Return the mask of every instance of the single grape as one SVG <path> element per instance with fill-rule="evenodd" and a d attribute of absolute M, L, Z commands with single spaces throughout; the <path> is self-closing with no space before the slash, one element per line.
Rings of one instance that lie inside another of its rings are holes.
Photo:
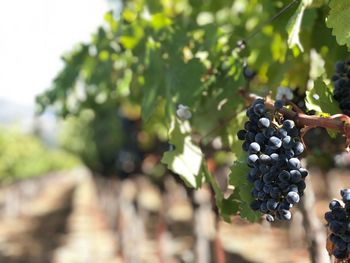
<path fill-rule="evenodd" d="M 259 144 L 255 142 L 254 142 L 250 144 L 249 148 L 248 152 L 249 150 L 249 153 L 257 153 L 259 152 L 261 148 Z"/>
<path fill-rule="evenodd" d="M 308 174 L 308 171 L 304 168 L 300 168 L 299 171 L 301 174 L 304 179 Z"/>
<path fill-rule="evenodd" d="M 290 120 L 285 120 L 283 123 L 283 128 L 287 130 L 290 130 L 295 127 L 295 125 L 294 121 Z"/>
<path fill-rule="evenodd" d="M 244 67 L 243 70 L 243 74 L 246 79 L 250 81 L 251 80 L 255 77 L 256 73 L 256 72 L 252 70 L 247 67 Z"/>
<path fill-rule="evenodd" d="M 250 207 L 255 211 L 259 210 L 261 205 L 261 201 L 255 200 L 251 202 Z"/>
<path fill-rule="evenodd" d="M 298 156 L 304 152 L 304 147 L 302 143 L 301 142 L 297 142 L 294 147 L 293 149 L 296 156 Z"/>
<path fill-rule="evenodd" d="M 344 193 L 343 197 L 342 198 L 344 202 L 349 202 L 350 200 L 350 193 Z"/>
<path fill-rule="evenodd" d="M 265 135 L 264 137 L 263 133 L 257 133 L 255 136 L 255 140 L 258 144 L 262 145 L 265 144 L 266 140 Z"/>
<path fill-rule="evenodd" d="M 254 166 L 259 159 L 258 155 L 254 154 L 250 154 L 252 155 L 249 155 L 247 161 L 248 165 L 253 166 Z"/>
<path fill-rule="evenodd" d="M 270 145 L 272 149 L 277 149 L 281 147 L 282 145 L 282 141 L 278 138 L 274 136 L 270 137 L 269 141 L 269 145 Z"/>
<path fill-rule="evenodd" d="M 329 223 L 334 220 L 334 216 L 333 216 L 332 212 L 326 212 L 324 218 L 325 216 L 325 220 Z"/>
<path fill-rule="evenodd" d="M 253 109 L 254 109 L 255 114 L 259 115 L 260 116 L 264 114 L 265 112 L 265 108 L 264 104 L 256 104 Z"/>
<path fill-rule="evenodd" d="M 276 210 L 278 206 L 278 201 L 277 203 L 275 199 L 269 199 L 267 202 L 267 209 L 271 211 L 275 211 Z"/>
<path fill-rule="evenodd" d="M 295 158 L 291 158 L 290 160 L 289 158 L 288 164 L 289 168 L 293 169 L 297 169 L 301 168 L 301 164 L 299 160 L 300 159 Z"/>
<path fill-rule="evenodd" d="M 342 189 L 340 192 L 340 193 L 342 197 L 346 194 L 350 194 L 350 189 Z"/>
<path fill-rule="evenodd" d="M 329 207 L 331 210 L 335 210 L 336 209 L 341 208 L 341 204 L 336 200 L 332 200 L 329 205 Z"/>
<path fill-rule="evenodd" d="M 274 220 L 275 220 L 273 216 L 269 214 L 266 215 L 266 220 L 269 222 L 274 222 Z"/>
<path fill-rule="evenodd" d="M 282 219 L 285 220 L 290 220 L 291 218 L 291 212 L 289 210 L 283 209 L 279 211 Z"/>
<path fill-rule="evenodd" d="M 291 176 L 289 172 L 284 170 L 283 171 L 279 173 L 278 177 L 280 181 L 284 182 L 288 182 L 289 181 Z"/>
<path fill-rule="evenodd" d="M 288 193 L 286 197 L 286 199 L 289 203 L 294 204 L 299 202 L 300 200 L 300 198 L 297 192 L 294 192 L 292 191 Z"/>
<path fill-rule="evenodd" d="M 260 162 L 263 164 L 270 164 L 271 162 L 272 161 L 270 156 L 265 154 L 261 154 L 259 158 L 260 158 Z"/>
<path fill-rule="evenodd" d="M 247 132 L 246 130 L 241 130 L 237 132 L 237 136 L 239 140 L 245 140 L 245 139 Z"/>
<path fill-rule="evenodd" d="M 277 110 L 281 109 L 282 108 L 284 104 L 282 100 L 276 100 L 274 104 L 274 108 Z"/>
<path fill-rule="evenodd" d="M 300 172 L 298 171 L 300 170 L 291 170 L 290 173 L 291 178 L 290 176 L 290 178 L 292 183 L 297 183 L 302 180 L 302 177 Z"/>
<path fill-rule="evenodd" d="M 270 125 L 270 120 L 268 119 L 269 118 L 263 117 L 259 119 L 259 126 L 263 128 L 268 128 Z"/>

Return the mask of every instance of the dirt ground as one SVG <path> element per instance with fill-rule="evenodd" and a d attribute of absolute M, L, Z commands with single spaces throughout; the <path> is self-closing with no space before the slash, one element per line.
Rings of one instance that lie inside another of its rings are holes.
<path fill-rule="evenodd" d="M 248 223 L 235 216 L 230 224 L 219 221 L 216 228 L 216 218 L 212 210 L 210 191 L 206 189 L 196 192 L 193 199 L 189 198 L 186 190 L 170 177 L 166 179 L 162 191 L 146 177 L 140 176 L 122 181 L 99 179 L 94 179 L 84 168 L 71 171 L 52 174 L 34 179 L 13 184 L 0 189 L 0 263 L 71 263 L 164 262 L 168 263 L 183 262 L 217 262 L 225 256 L 226 262 L 243 263 L 248 262 L 291 263 L 310 262 L 302 221 L 301 213 L 295 208 L 292 223 L 277 223 L 272 226 L 264 221 L 254 224 Z M 312 173 L 312 183 L 316 193 L 316 212 L 324 225 L 323 214 L 327 209 L 329 195 L 329 186 L 317 171 Z M 350 186 L 350 177 L 346 172 L 336 171 L 331 173 L 338 187 Z M 221 246 L 225 252 L 220 254 Z"/>

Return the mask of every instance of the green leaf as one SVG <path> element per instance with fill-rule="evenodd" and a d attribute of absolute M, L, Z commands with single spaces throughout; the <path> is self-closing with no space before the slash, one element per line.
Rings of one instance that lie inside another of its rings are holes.
<path fill-rule="evenodd" d="M 290 19 L 286 27 L 288 35 L 288 44 L 289 48 L 293 49 L 294 46 L 297 46 L 302 53 L 304 50 L 302 45 L 300 41 L 299 35 L 303 16 L 306 8 L 306 4 L 303 0 L 299 5 L 296 11 Z"/>
<path fill-rule="evenodd" d="M 199 59 L 192 59 L 186 63 L 179 58 L 174 58 L 170 63 L 166 76 L 166 86 L 172 96 L 175 97 L 177 102 L 191 107 L 196 101 L 196 99 L 201 93 L 204 87 L 201 82 L 201 78 L 204 71 L 204 67 Z"/>
<path fill-rule="evenodd" d="M 331 115 L 335 114 L 340 113 L 337 102 L 333 99 L 332 95 L 331 86 L 326 84 L 321 78 L 318 78 L 314 83 L 314 87 L 310 90 L 306 92 L 306 106 L 308 110 L 314 110 L 320 114 L 327 114 Z"/>
<path fill-rule="evenodd" d="M 240 187 L 239 188 L 239 193 L 242 203 L 241 201 L 240 208 L 240 216 L 245 219 L 249 220 L 251 222 L 255 222 L 261 217 L 261 213 L 253 211 L 250 206 L 250 204 L 253 200 L 252 196 L 251 195 L 252 185 L 244 185 Z"/>
<path fill-rule="evenodd" d="M 231 173 L 229 179 L 229 183 L 232 185 L 237 186 L 242 185 L 247 183 L 247 181 L 246 177 L 249 171 L 249 166 L 248 168 L 247 164 L 242 161 L 235 161 L 235 162 L 231 168 Z"/>
<path fill-rule="evenodd" d="M 190 126 L 188 122 L 181 122 L 180 120 L 174 119 L 172 123 L 172 127 L 170 133 L 170 139 L 169 143 L 173 144 L 176 148 L 172 151 L 165 152 L 162 159 L 162 163 L 166 164 L 168 168 L 181 177 L 188 186 L 195 188 L 199 188 L 201 184 L 203 172 L 203 154 L 200 148 L 193 143 L 191 137 L 191 131 Z"/>
<path fill-rule="evenodd" d="M 147 68 L 145 72 L 145 84 L 142 90 L 143 95 L 142 98 L 142 111 L 141 113 L 143 121 L 145 121 L 149 119 L 156 108 L 155 105 L 158 101 L 159 96 L 164 96 L 164 64 L 161 58 L 161 54 L 158 48 L 154 47 L 150 47 L 148 50 L 149 63 Z"/>
<path fill-rule="evenodd" d="M 348 0 L 331 0 L 329 4 L 330 10 L 326 23 L 328 27 L 332 28 L 332 33 L 336 38 L 337 42 L 341 45 L 347 45 L 348 48 L 350 48 L 350 28 L 349 24 L 350 18 L 350 4 Z"/>
<path fill-rule="evenodd" d="M 227 222 L 231 222 L 231 218 L 230 217 L 235 214 L 239 211 L 240 203 L 241 203 L 240 198 L 237 191 L 233 192 L 228 198 L 224 198 L 223 192 L 218 183 L 213 175 L 209 173 L 206 167 L 203 162 L 202 170 L 206 179 L 206 181 L 210 184 L 214 191 L 215 195 L 216 206 L 218 207 L 219 213 L 222 218 Z"/>
<path fill-rule="evenodd" d="M 221 217 L 227 222 L 230 223 L 231 221 L 231 216 L 236 214 L 239 212 L 240 206 L 241 201 L 237 191 L 235 191 L 227 198 L 222 199 L 221 202 L 218 207 L 220 212 Z"/>
<path fill-rule="evenodd" d="M 231 169 L 231 173 L 229 179 L 230 184 L 234 186 L 234 191 L 238 196 L 239 201 L 240 199 L 239 208 L 240 216 L 243 218 L 253 222 L 257 221 L 261 216 L 261 214 L 252 210 L 250 207 L 250 203 L 253 201 L 253 197 L 251 195 L 251 191 L 253 187 L 251 183 L 248 182 L 246 178 L 249 171 L 249 168 L 245 162 L 241 159 L 242 160 L 237 160 L 234 164 Z"/>
<path fill-rule="evenodd" d="M 155 30 L 159 30 L 163 28 L 172 24 L 172 21 L 163 13 L 157 13 L 152 16 L 151 23 L 152 26 Z"/>

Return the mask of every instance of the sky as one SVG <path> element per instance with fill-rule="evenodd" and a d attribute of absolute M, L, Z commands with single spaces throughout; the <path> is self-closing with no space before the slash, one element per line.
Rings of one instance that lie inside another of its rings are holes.
<path fill-rule="evenodd" d="M 5 99 L 21 105 L 32 106 L 34 105 L 35 96 L 49 87 L 52 80 L 63 65 L 60 59 L 61 55 L 68 51 L 77 43 L 84 41 L 88 41 L 95 30 L 103 21 L 103 14 L 110 9 L 107 1 L 100 0 L 12 0 L 10 1 L 0 1 L 0 100 Z"/>

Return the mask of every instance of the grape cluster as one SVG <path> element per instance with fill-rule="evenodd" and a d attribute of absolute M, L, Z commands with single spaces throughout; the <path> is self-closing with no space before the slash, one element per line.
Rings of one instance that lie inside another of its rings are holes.
<path fill-rule="evenodd" d="M 272 122 L 272 114 L 267 111 L 263 99 L 256 99 L 246 113 L 249 119 L 244 126 L 245 130 L 240 130 L 237 134 L 238 138 L 243 141 L 242 147 L 244 151 L 248 152 L 247 164 L 251 168 L 246 178 L 254 185 L 251 193 L 254 199 L 251 205 L 252 209 L 266 214 L 266 219 L 271 222 L 276 219 L 287 220 L 291 219 L 291 213 L 289 210 L 293 205 L 299 202 L 304 190 L 306 186 L 304 180 L 308 173 L 306 169 L 302 168 L 298 157 L 304 152 L 304 147 L 299 138 L 299 131 L 292 120 L 287 119 L 281 120 L 280 126 Z M 281 101 L 276 101 L 275 107 L 280 108 Z"/>
<path fill-rule="evenodd" d="M 333 244 L 331 253 L 338 259 L 343 259 L 347 258 L 350 251 L 350 189 L 344 189 L 340 191 L 342 197 L 343 203 L 336 200 L 332 200 L 329 205 L 330 211 L 325 213 L 325 218 L 328 224 L 331 234 L 329 235 L 329 239 Z"/>
<path fill-rule="evenodd" d="M 341 109 L 343 113 L 349 116 L 350 116 L 350 60 L 346 61 L 347 62 L 338 61 L 335 66 L 336 72 L 333 76 L 332 79 L 334 87 L 333 93 L 333 97 L 338 101 L 340 109 Z"/>

